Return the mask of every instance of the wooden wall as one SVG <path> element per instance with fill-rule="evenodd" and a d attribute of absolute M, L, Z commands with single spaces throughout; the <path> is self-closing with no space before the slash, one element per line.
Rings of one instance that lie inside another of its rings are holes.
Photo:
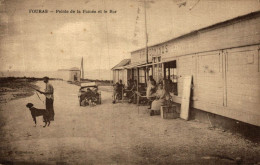
<path fill-rule="evenodd" d="M 217 114 L 234 119 L 255 125 L 260 126 L 260 59 L 259 51 L 260 45 L 255 46 L 249 46 L 240 48 L 226 49 L 218 51 L 214 51 L 205 53 L 200 53 L 177 58 L 178 82 L 178 96 L 173 99 L 177 102 L 181 104 L 183 77 L 186 75 L 193 75 L 192 102 L 192 107 Z"/>
<path fill-rule="evenodd" d="M 258 116 L 260 120 L 260 82 L 259 59 L 259 47 L 246 47 L 246 48 L 227 50 L 227 63 L 226 74 L 227 96 L 227 107 L 231 107 L 235 109 L 240 110 L 247 113 L 251 113 Z"/>

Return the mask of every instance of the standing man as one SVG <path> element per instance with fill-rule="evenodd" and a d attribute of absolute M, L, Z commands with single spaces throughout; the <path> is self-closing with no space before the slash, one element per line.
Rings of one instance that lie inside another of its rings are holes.
<path fill-rule="evenodd" d="M 40 93 L 45 95 L 46 99 L 46 109 L 48 112 L 50 116 L 50 120 L 53 121 L 54 121 L 54 107 L 53 109 L 54 95 L 53 97 L 54 90 L 53 86 L 49 83 L 49 77 L 44 77 L 43 80 L 46 85 L 45 92 L 43 92 L 39 90 L 36 90 Z"/>

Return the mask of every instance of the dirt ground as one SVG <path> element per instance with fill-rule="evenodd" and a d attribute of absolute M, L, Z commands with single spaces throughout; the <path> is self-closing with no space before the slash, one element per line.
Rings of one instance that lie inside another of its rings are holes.
<path fill-rule="evenodd" d="M 260 146 L 237 135 L 217 129 L 210 130 L 208 125 L 194 121 L 185 121 L 181 119 L 164 120 L 159 116 L 154 116 L 150 117 L 145 106 L 137 106 L 133 104 L 124 103 L 112 104 L 111 91 L 108 87 L 102 87 L 102 104 L 94 107 L 80 107 L 77 99 L 78 87 L 74 85 L 61 81 L 51 81 L 55 89 L 55 99 L 54 103 L 55 113 L 55 120 L 49 127 L 43 128 L 42 118 L 38 118 L 38 124 L 35 128 L 29 110 L 24 106 L 29 102 L 33 103 L 38 108 L 44 108 L 44 104 L 39 99 L 36 94 L 28 97 L 1 103 L 0 106 L 1 131 L 0 138 L 0 164 L 106 164 L 213 164 L 260 164 Z M 36 84 L 43 90 L 44 85 L 43 81 Z M 42 94 L 40 99 L 45 100 Z"/>

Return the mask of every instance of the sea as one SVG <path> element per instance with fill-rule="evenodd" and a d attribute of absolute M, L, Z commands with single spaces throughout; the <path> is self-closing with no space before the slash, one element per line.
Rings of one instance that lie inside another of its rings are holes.
<path fill-rule="evenodd" d="M 62 76 L 60 71 L 0 71 L 0 77 L 30 77 L 41 78 L 45 76 L 47 76 L 51 78 L 61 78 L 62 80 Z M 97 70 L 85 71 L 84 75 L 84 79 L 102 80 L 112 80 L 112 71 L 103 69 L 101 70 Z"/>

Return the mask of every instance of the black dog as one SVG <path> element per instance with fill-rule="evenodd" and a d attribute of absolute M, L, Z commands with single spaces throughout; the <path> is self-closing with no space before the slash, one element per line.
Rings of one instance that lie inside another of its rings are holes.
<path fill-rule="evenodd" d="M 38 109 L 32 106 L 34 105 L 32 103 L 28 103 L 26 106 L 31 112 L 32 117 L 34 122 L 35 122 L 35 127 L 36 125 L 36 117 L 41 116 L 43 116 L 43 121 L 44 119 L 45 125 L 42 127 L 46 127 L 46 126 L 48 122 L 48 127 L 50 124 L 49 114 L 47 110 L 43 109 Z"/>

